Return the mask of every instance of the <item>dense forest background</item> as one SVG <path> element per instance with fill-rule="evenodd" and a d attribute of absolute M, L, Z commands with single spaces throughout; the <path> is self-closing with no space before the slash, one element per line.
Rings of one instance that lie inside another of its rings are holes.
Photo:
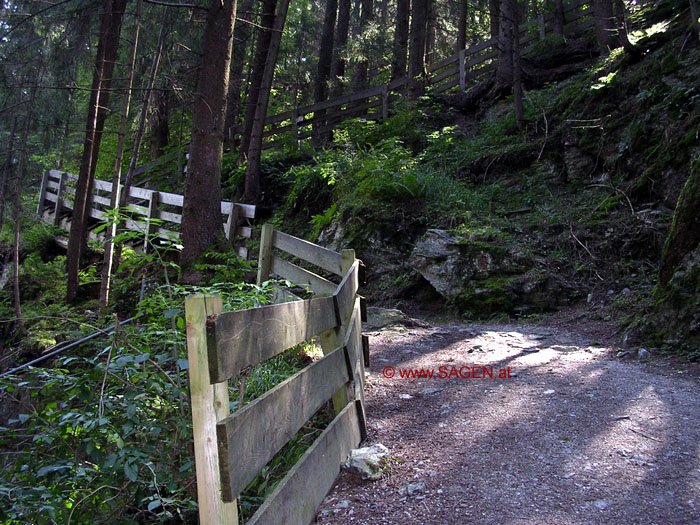
<path fill-rule="evenodd" d="M 256 226 L 271 220 L 282 230 L 334 248 L 353 247 L 367 266 L 369 302 L 432 315 L 448 312 L 468 318 L 539 320 L 547 312 L 582 304 L 587 317 L 618 323 L 621 345 L 640 344 L 698 360 L 700 339 L 700 158 L 700 59 L 696 0 L 623 1 L 599 0 L 582 4 L 579 26 L 567 25 L 567 2 L 499 0 L 214 0 L 208 4 L 147 0 L 64 0 L 53 3 L 4 1 L 0 18 L 0 320 L 0 371 L 5 371 L 122 319 L 141 314 L 138 327 L 124 328 L 45 369 L 2 379 L 7 406 L 0 440 L 8 449 L 0 478 L 0 518 L 10 523 L 45 515 L 48 522 L 85 521 L 101 515 L 105 521 L 188 520 L 196 507 L 186 418 L 183 297 L 196 290 L 223 293 L 227 307 L 245 307 L 272 301 L 272 283 L 254 286 L 253 263 L 237 258 L 222 235 L 221 199 L 257 204 Z M 100 225 L 107 242 L 88 241 L 90 191 L 95 179 L 185 194 L 180 241 L 169 244 L 150 238 L 151 250 L 133 250 L 134 236 L 121 228 L 134 213 L 115 192 L 107 220 Z M 78 175 L 70 232 L 39 220 L 35 212 L 42 173 L 53 168 Z M 432 65 L 491 39 L 490 72 L 439 94 L 430 88 Z M 342 122 L 323 109 L 310 113 L 309 133 L 298 135 L 298 108 L 384 85 L 395 85 L 384 107 L 347 104 Z M 251 512 L 312 435 L 312 431 L 279 458 L 242 499 L 242 513 Z M 305 360 L 299 349 L 249 378 L 246 403 Z M 287 112 L 288 133 L 266 135 L 265 117 Z M 28 454 L 36 442 L 52 449 L 30 465 Z M 55 236 L 67 237 L 67 250 L 56 245 Z M 135 176 L 138 166 L 149 163 L 152 168 Z M 166 466 L 157 456 L 174 458 Z"/>

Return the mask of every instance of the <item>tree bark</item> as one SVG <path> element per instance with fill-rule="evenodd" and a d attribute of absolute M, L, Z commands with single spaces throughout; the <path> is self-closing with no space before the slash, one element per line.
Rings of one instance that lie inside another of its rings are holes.
<path fill-rule="evenodd" d="M 413 4 L 410 31 L 410 43 L 408 71 L 409 76 L 408 95 L 408 101 L 414 101 L 424 94 L 425 88 L 422 77 L 425 75 L 425 56 L 428 4 L 428 0 L 413 0 Z"/>
<path fill-rule="evenodd" d="M 425 64 L 431 64 L 434 62 L 434 58 L 436 35 L 436 8 L 437 8 L 435 0 L 428 0 L 428 4 L 426 28 Z"/>
<path fill-rule="evenodd" d="M 109 97 L 109 89 L 116 61 L 122 20 L 127 0 L 107 0 L 103 13 L 89 105 L 85 139 L 79 175 L 76 187 L 71 225 L 69 236 L 66 265 L 67 271 L 67 301 L 72 302 L 77 294 L 79 281 L 78 277 L 80 262 L 87 235 L 88 212 L 90 207 L 90 197 L 100 145 L 103 127 L 106 116 Z"/>
<path fill-rule="evenodd" d="M 131 51 L 127 73 L 127 83 L 122 111 L 115 155 L 115 159 L 112 183 L 112 192 L 110 198 L 110 209 L 117 209 L 120 198 L 121 169 L 124 147 L 124 143 L 128 125 L 128 119 L 136 57 L 140 28 L 140 18 L 142 1 L 138 0 L 134 21 Z M 106 307 L 109 301 L 114 250 L 113 238 L 116 234 L 116 223 L 110 225 L 104 246 L 103 265 L 102 269 L 99 302 L 101 308 Z"/>
<path fill-rule="evenodd" d="M 500 32 L 500 0 L 489 0 L 490 31 L 491 38 L 495 44 L 498 40 Z"/>
<path fill-rule="evenodd" d="M 20 234 L 20 223 L 22 210 L 21 199 L 21 194 L 22 182 L 26 171 L 27 159 L 27 144 L 31 123 L 33 106 L 35 101 L 36 92 L 41 74 L 41 68 L 37 68 L 35 77 L 26 106 L 24 126 L 20 143 L 18 165 L 15 177 L 14 192 L 14 235 L 13 258 L 13 291 L 15 307 L 16 326 L 20 333 L 26 335 L 27 333 L 22 316 L 19 285 L 19 256 Z"/>
<path fill-rule="evenodd" d="M 615 18 L 619 39 L 625 51 L 630 54 L 636 56 L 641 56 L 641 51 L 632 44 L 629 39 L 628 36 L 626 24 L 626 19 L 625 6 L 623 0 L 615 0 Z"/>
<path fill-rule="evenodd" d="M 564 26 L 566 22 L 565 17 L 563 5 L 563 0 L 554 0 L 552 8 L 553 8 L 554 20 L 554 32 L 563 38 L 565 36 L 564 31 Z"/>
<path fill-rule="evenodd" d="M 271 87 L 274 76 L 274 72 L 289 4 L 289 0 L 281 0 L 279 3 L 268 54 L 262 80 L 251 134 L 246 171 L 244 200 L 251 202 L 257 202 L 260 196 L 261 189 L 260 184 L 260 165 L 262 146 L 263 131 Z"/>
<path fill-rule="evenodd" d="M 150 124 L 150 151 L 152 159 L 156 159 L 162 156 L 169 143 L 169 124 L 170 102 L 170 93 L 164 89 L 155 93 L 154 111 L 152 113 L 152 120 Z"/>
<path fill-rule="evenodd" d="M 512 48 L 513 74 L 513 87 L 514 103 L 516 122 L 518 129 L 522 130 L 524 126 L 523 121 L 523 101 L 522 76 L 519 31 L 519 13 L 517 4 L 517 0 L 507 0 L 510 4 L 511 10 L 514 17 L 512 24 L 513 30 Z"/>
<path fill-rule="evenodd" d="M 275 12 L 277 5 L 277 0 L 263 0 L 262 13 L 258 37 L 253 65 L 253 69 L 249 92 L 248 94 L 239 150 L 239 162 L 242 162 L 247 156 L 250 143 L 252 130 L 259 98 L 261 85 L 264 73 L 275 21 Z"/>
<path fill-rule="evenodd" d="M 317 72 L 314 84 L 314 102 L 321 102 L 326 100 L 328 96 L 328 84 L 330 80 L 333 54 L 334 33 L 338 8 L 338 4 L 337 0 L 327 0 L 323 26 L 319 49 L 319 57 L 317 67 Z M 313 124 L 313 130 L 314 142 L 316 146 L 320 146 L 328 137 L 328 133 L 322 133 L 321 129 L 325 127 L 325 121 L 322 117 L 326 114 L 324 109 L 315 113 L 314 116 L 321 120 Z"/>
<path fill-rule="evenodd" d="M 341 96 L 343 92 L 343 78 L 345 74 L 346 63 L 344 58 L 345 48 L 348 39 L 350 16 L 351 0 L 339 0 L 338 7 L 337 27 L 335 33 L 333 46 L 334 56 L 331 66 L 331 97 L 335 98 Z"/>
<path fill-rule="evenodd" d="M 369 87 L 369 49 L 361 50 L 361 55 L 356 63 L 355 67 L 353 84 L 355 92 Z M 361 6 L 360 25 L 359 29 L 360 35 L 364 34 L 373 18 L 373 0 L 361 0 Z"/>
<path fill-rule="evenodd" d="M 459 0 L 458 10 L 457 33 L 457 42 L 455 51 L 458 52 L 466 48 L 467 25 L 468 7 L 468 0 Z"/>
<path fill-rule="evenodd" d="M 252 19 L 251 13 L 253 5 L 253 0 L 242 0 L 239 4 L 237 10 L 239 23 L 235 24 L 233 41 L 231 65 L 226 115 L 224 144 L 226 148 L 233 148 L 237 137 L 241 131 L 238 127 L 240 123 L 241 101 L 241 89 L 243 82 L 243 73 L 247 55 L 247 48 L 253 32 L 249 23 Z"/>
<path fill-rule="evenodd" d="M 223 140 L 234 25 L 236 10 L 236 0 L 210 0 L 206 30 L 204 34 L 203 53 L 199 70 L 193 110 L 190 157 L 185 186 L 181 231 L 182 249 L 179 262 L 184 266 L 197 258 L 223 234 L 221 214 L 221 194 L 220 181 Z"/>
<path fill-rule="evenodd" d="M 514 77 L 513 58 L 514 22 L 516 14 L 510 0 L 500 0 L 499 21 L 498 56 L 496 83 L 495 92 L 502 92 L 511 89 Z"/>
<path fill-rule="evenodd" d="M 615 26 L 615 19 L 613 12 L 612 0 L 593 0 L 592 5 L 596 31 L 596 37 L 598 42 L 600 53 L 603 57 L 609 55 L 610 49 L 616 47 Z"/>
<path fill-rule="evenodd" d="M 409 32 L 410 6 L 410 0 L 397 0 L 396 24 L 394 33 L 393 52 L 391 80 L 395 80 L 406 76 L 407 56 Z"/>
<path fill-rule="evenodd" d="M 8 145 L 5 162 L 3 168 L 2 180 L 0 182 L 0 230 L 1 232 L 4 222 L 4 215 L 8 193 L 7 190 L 7 183 L 11 178 L 14 154 L 14 141 L 17 123 L 17 119 L 16 115 L 13 119 L 8 140 Z"/>

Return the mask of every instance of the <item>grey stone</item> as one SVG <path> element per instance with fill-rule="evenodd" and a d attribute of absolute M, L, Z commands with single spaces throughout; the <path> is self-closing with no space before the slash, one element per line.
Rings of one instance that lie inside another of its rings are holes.
<path fill-rule="evenodd" d="M 440 388 L 434 387 L 430 387 L 424 389 L 419 392 L 420 395 L 426 395 L 424 396 L 435 394 L 440 392 L 444 389 Z"/>
<path fill-rule="evenodd" d="M 608 501 L 601 499 L 594 501 L 593 504 L 596 508 L 602 511 L 609 507 L 611 505 Z"/>
<path fill-rule="evenodd" d="M 369 329 L 379 329 L 394 325 L 399 325 L 412 327 L 415 326 L 427 326 L 425 323 L 411 318 L 401 311 L 397 309 L 391 309 L 376 307 L 367 307 L 367 321 L 363 327 Z"/>
<path fill-rule="evenodd" d="M 379 480 L 387 470 L 389 466 L 389 450 L 382 444 L 376 444 L 369 447 L 365 447 L 351 450 L 345 463 L 345 467 L 352 472 L 367 480 Z"/>
<path fill-rule="evenodd" d="M 638 359 L 642 361 L 644 361 L 650 358 L 651 357 L 651 353 L 647 350 L 644 348 L 640 348 L 638 352 Z"/>
<path fill-rule="evenodd" d="M 399 492 L 400 495 L 404 495 L 411 496 L 415 494 L 425 492 L 426 488 L 426 484 L 424 480 L 420 479 L 419 481 L 409 483 L 401 488 Z"/>

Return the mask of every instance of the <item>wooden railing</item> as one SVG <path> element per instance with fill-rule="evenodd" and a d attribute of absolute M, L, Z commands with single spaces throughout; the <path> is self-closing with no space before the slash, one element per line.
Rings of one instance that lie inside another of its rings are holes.
<path fill-rule="evenodd" d="M 312 290 L 319 292 L 317 297 L 239 311 L 223 312 L 221 297 L 213 295 L 196 295 L 186 298 L 187 339 L 200 523 L 215 525 L 238 523 L 235 499 L 273 457 L 323 405 L 332 400 L 336 416 L 277 486 L 247 523 L 308 524 L 334 482 L 349 451 L 366 437 L 364 409 L 364 369 L 368 355 L 367 339 L 361 336 L 362 301 L 357 294 L 362 266 L 351 250 L 337 253 L 275 230 L 265 224 L 261 244 L 258 280 L 267 279 L 270 272 L 292 280 L 297 276 L 307 276 Z M 228 380 L 251 367 L 315 337 L 319 338 L 325 356 L 230 415 Z M 291 263 L 274 254 L 275 250 L 297 257 L 341 279 L 338 284 Z"/>
<path fill-rule="evenodd" d="M 143 233 L 143 248 L 147 247 L 150 238 L 154 237 L 176 242 L 180 237 L 179 229 L 182 219 L 183 196 L 178 194 L 163 192 L 132 186 L 129 191 L 128 208 L 122 212 L 130 216 L 125 222 L 126 229 Z M 77 176 L 73 174 L 57 170 L 48 170 L 42 177 L 37 213 L 42 219 L 66 230 L 70 229 Z M 239 256 L 247 258 L 247 247 L 236 244 L 238 237 L 250 238 L 252 231 L 249 221 L 255 217 L 255 206 L 222 201 L 221 206 L 222 219 L 226 236 L 234 245 Z M 94 180 L 89 217 L 94 220 L 91 230 L 106 219 L 106 213 L 110 208 L 110 199 L 112 191 L 112 182 Z M 104 235 L 89 231 L 88 235 L 90 239 L 104 242 Z M 67 239 L 58 237 L 59 243 L 65 244 Z"/>
<path fill-rule="evenodd" d="M 263 148 L 276 148 L 285 142 L 279 136 L 290 133 L 294 140 L 302 140 L 312 135 L 311 127 L 317 125 L 319 134 L 333 129 L 339 123 L 350 118 L 365 117 L 376 120 L 388 117 L 391 100 L 403 95 L 403 89 L 411 79 L 405 77 L 380 86 L 372 87 L 364 90 L 266 117 L 264 136 L 267 140 L 263 144 Z M 439 94 L 456 87 L 464 91 L 493 71 L 498 52 L 494 41 L 489 39 L 461 51 L 445 59 L 428 66 L 426 82 L 428 93 Z M 588 0 L 574 0 L 564 7 L 565 21 L 564 29 L 566 35 L 578 34 L 594 25 Z M 550 13 L 520 25 L 521 48 L 525 55 L 536 41 L 545 37 L 546 33 L 553 31 L 554 16 Z M 323 116 L 315 114 L 324 109 Z"/>

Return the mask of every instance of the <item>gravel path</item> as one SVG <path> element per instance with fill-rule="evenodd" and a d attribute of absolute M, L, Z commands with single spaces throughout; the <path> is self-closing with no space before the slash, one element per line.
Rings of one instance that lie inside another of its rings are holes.
<path fill-rule="evenodd" d="M 579 322 L 578 333 L 563 331 L 560 326 L 485 325 L 450 323 L 418 328 L 396 328 L 370 333 L 371 365 L 366 387 L 369 444 L 382 443 L 391 450 L 391 470 L 381 481 L 363 482 L 344 471 L 318 511 L 318 523 L 398 523 L 591 524 L 595 523 L 656 524 L 700 524 L 700 384 L 695 373 L 655 358 L 643 363 L 631 356 L 617 358 L 615 350 L 595 341 L 601 334 Z M 437 377 L 451 373 L 475 375 L 473 367 L 493 367 L 493 378 Z M 434 369 L 434 378 L 400 378 L 400 369 Z M 395 369 L 394 378 L 383 377 L 385 366 Z M 498 378 L 498 371 L 510 367 L 510 377 Z"/>

